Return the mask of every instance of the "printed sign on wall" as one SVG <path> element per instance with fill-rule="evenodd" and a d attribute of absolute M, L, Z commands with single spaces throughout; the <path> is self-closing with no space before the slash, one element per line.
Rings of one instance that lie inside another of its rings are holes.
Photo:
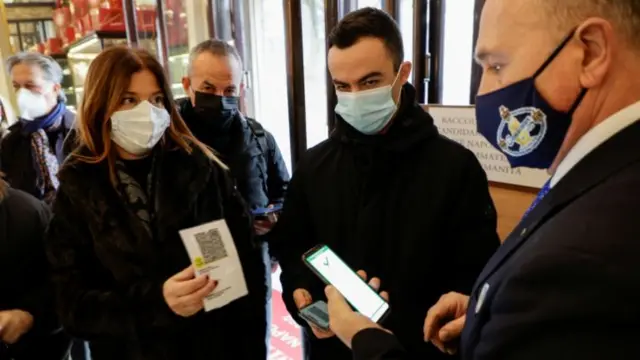
<path fill-rule="evenodd" d="M 424 107 L 432 116 L 441 134 L 463 145 L 474 153 L 482 165 L 487 175 L 489 181 L 536 188 L 542 187 L 549 177 L 546 170 L 542 170 L 523 168 L 511 168 L 505 156 L 494 148 L 485 138 L 476 131 L 475 107 L 467 107 L 430 105 Z"/>

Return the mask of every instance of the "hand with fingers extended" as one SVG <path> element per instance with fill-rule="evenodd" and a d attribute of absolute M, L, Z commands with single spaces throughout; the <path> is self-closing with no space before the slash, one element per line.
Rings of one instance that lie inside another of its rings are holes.
<path fill-rule="evenodd" d="M 436 304 L 430 308 L 427 314 L 424 325 L 424 334 L 425 340 L 432 343 L 443 352 L 450 354 L 455 354 L 458 349 L 459 339 L 466 320 L 466 313 L 469 301 L 469 296 L 453 292 L 451 292 L 442 296 Z"/>
<path fill-rule="evenodd" d="M 210 279 L 205 275 L 195 276 L 194 266 L 190 266 L 168 279 L 163 286 L 163 294 L 165 301 L 171 310 L 178 315 L 185 317 L 190 317 L 203 309 L 205 297 L 209 295 L 217 286 L 217 281 Z"/>
<path fill-rule="evenodd" d="M 337 289 L 332 286 L 327 286 L 325 291 L 328 301 L 328 307 L 330 323 L 330 328 L 342 342 L 350 348 L 354 336 L 359 332 L 365 329 L 372 328 L 377 328 L 385 331 L 389 331 L 384 329 L 379 325 L 363 315 L 354 311 Z M 379 279 L 374 277 L 369 281 L 369 285 L 378 292 L 381 284 Z M 366 282 L 367 274 L 361 270 L 357 272 Z M 384 299 L 388 301 L 388 294 L 384 292 L 379 293 Z"/>

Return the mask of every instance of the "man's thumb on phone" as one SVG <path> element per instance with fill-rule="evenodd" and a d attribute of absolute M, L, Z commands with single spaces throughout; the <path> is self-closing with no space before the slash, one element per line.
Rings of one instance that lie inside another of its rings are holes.
<path fill-rule="evenodd" d="M 301 309 L 311 304 L 313 300 L 309 292 L 305 289 L 296 289 L 293 294 L 294 301 L 298 309 Z"/>

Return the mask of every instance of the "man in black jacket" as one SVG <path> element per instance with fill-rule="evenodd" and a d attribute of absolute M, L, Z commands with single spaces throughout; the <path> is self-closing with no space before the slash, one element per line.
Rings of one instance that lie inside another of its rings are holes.
<path fill-rule="evenodd" d="M 49 203 L 53 200 L 58 184 L 57 174 L 59 166 L 64 160 L 63 142 L 72 127 L 76 116 L 66 108 L 65 102 L 66 98 L 60 84 L 63 76 L 61 67 L 54 59 L 38 53 L 22 52 L 7 59 L 7 68 L 16 92 L 20 114 L 19 121 L 9 127 L 9 133 L 2 140 L 0 150 L 0 168 L 5 174 L 7 180 L 11 185 Z"/>
<path fill-rule="evenodd" d="M 521 221 L 480 274 L 469 297 L 458 292 L 447 294 L 431 308 L 425 322 L 425 338 L 444 350 L 453 351 L 456 341 L 465 360 L 505 359 L 516 360 L 542 359 L 638 359 L 640 275 L 640 229 L 637 218 L 640 211 L 640 43 L 640 3 L 636 0 L 602 2 L 594 0 L 537 1 L 523 0 L 488 0 L 483 10 L 476 53 L 484 72 L 476 105 L 478 128 L 516 166 L 549 169 L 552 176 Z M 415 359 L 403 351 L 390 334 L 374 329 L 367 329 L 354 336 L 352 345 L 357 359 Z M 503 125 L 523 121 L 517 132 L 530 137 L 530 142 L 509 143 Z M 347 326 L 340 329 L 352 333 L 353 327 Z M 336 315 L 345 319 L 354 315 Z"/>
<path fill-rule="evenodd" d="M 299 163 L 287 194 L 282 215 L 275 231 L 275 253 L 282 267 L 283 298 L 289 311 L 304 328 L 306 357 L 312 359 L 351 359 L 350 351 L 330 334 L 311 327 L 297 316 L 298 310 L 316 300 L 324 300 L 323 283 L 300 262 L 302 254 L 319 243 L 327 244 L 354 269 L 363 269 L 379 277 L 390 296 L 391 313 L 384 324 L 396 333 L 413 356 L 434 359 L 444 356 L 432 346 L 423 342 L 422 327 L 428 307 L 444 291 L 455 289 L 470 289 L 482 266 L 499 245 L 496 229 L 496 213 L 488 191 L 487 177 L 473 153 L 439 135 L 431 117 L 417 103 L 414 87 L 407 83 L 412 63 L 405 62 L 401 35 L 395 22 L 381 10 L 366 8 L 347 15 L 330 35 L 328 64 L 338 96 L 336 128 L 329 139 L 309 151 Z"/>
<path fill-rule="evenodd" d="M 44 233 L 50 218 L 50 211 L 44 203 L 23 192 L 9 187 L 4 181 L 0 179 L 0 273 L 4 274 L 0 296 L 0 359 L 30 360 L 34 359 L 51 360 L 62 360 L 68 354 L 71 342 L 68 336 L 62 332 L 55 312 L 53 291 L 49 279 L 49 269 L 43 242 Z"/>
<path fill-rule="evenodd" d="M 183 79 L 183 85 L 188 97 L 179 101 L 179 112 L 191 130 L 198 139 L 214 149 L 229 167 L 240 193 L 252 211 L 282 204 L 290 177 L 281 153 L 272 134 L 267 131 L 255 120 L 244 116 L 239 109 L 240 96 L 242 89 L 243 65 L 237 50 L 222 40 L 205 40 L 191 51 L 188 76 Z M 271 271 L 276 265 L 269 254 L 267 239 L 276 217 L 270 215 L 267 220 L 255 219 L 254 224 L 256 234 L 261 237 L 267 277 L 265 280 L 271 295 Z M 271 305 L 269 301 L 266 305 L 270 315 Z"/>

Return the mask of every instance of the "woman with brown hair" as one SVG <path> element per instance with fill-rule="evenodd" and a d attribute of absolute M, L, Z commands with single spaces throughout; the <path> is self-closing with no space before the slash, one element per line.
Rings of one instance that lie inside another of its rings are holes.
<path fill-rule="evenodd" d="M 115 47 L 103 51 L 91 64 L 86 78 L 84 99 L 78 113 L 77 145 L 59 173 L 60 185 L 53 207 L 54 215 L 49 228 L 47 248 L 57 292 L 58 310 L 64 327 L 71 335 L 89 341 L 93 359 L 183 359 L 200 358 L 235 359 L 266 359 L 266 322 L 264 304 L 266 300 L 265 273 L 259 246 L 252 239 L 251 219 L 224 166 L 209 149 L 194 138 L 176 111 L 169 86 L 161 66 L 153 56 L 144 50 Z M 203 300 L 216 288 L 217 280 L 195 275 L 178 231 L 224 218 L 229 227 L 242 267 L 249 294 L 215 310 L 203 312 Z"/>

